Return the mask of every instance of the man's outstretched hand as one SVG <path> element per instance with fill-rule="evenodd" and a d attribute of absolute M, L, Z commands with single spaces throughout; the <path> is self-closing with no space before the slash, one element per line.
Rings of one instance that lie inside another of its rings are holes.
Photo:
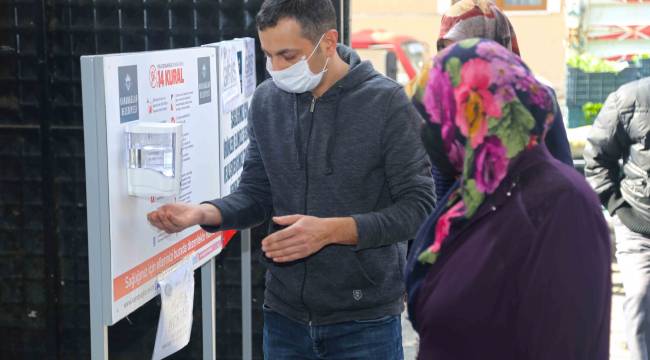
<path fill-rule="evenodd" d="M 221 214 L 217 208 L 209 204 L 196 205 L 180 203 L 167 204 L 148 214 L 147 217 L 150 223 L 157 228 L 171 234 L 179 232 L 189 227 L 197 225 L 212 225 L 217 226 L 221 224 Z"/>

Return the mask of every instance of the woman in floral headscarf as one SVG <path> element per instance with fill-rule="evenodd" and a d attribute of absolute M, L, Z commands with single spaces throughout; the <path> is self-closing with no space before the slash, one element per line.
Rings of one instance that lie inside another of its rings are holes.
<path fill-rule="evenodd" d="M 520 55 L 519 47 L 516 35 L 511 23 L 501 10 L 491 0 L 460 0 L 451 6 L 442 17 L 440 33 L 437 42 L 438 51 L 455 42 L 471 38 L 481 38 L 493 40 L 514 53 Z M 545 141 L 549 150 L 554 157 L 572 167 L 572 158 L 568 141 L 561 114 L 559 111 Z M 442 198 L 449 190 L 450 186 L 458 175 L 448 164 L 433 162 L 433 175 L 435 180 L 437 198 Z M 411 96 L 414 104 L 422 116 L 426 118 L 426 113 L 422 104 L 422 99 L 429 75 L 431 62 L 418 75 L 414 80 L 405 87 L 406 92 Z M 554 92 L 552 101 L 556 102 Z"/>
<path fill-rule="evenodd" d="M 451 46 L 436 57 L 423 99 L 428 115 L 425 138 L 439 139 L 437 153 L 444 153 L 449 164 L 461 175 L 456 185 L 422 227 L 412 246 L 407 266 L 410 317 L 420 336 L 420 359 L 564 359 L 604 360 L 608 357 L 610 301 L 610 248 L 607 228 L 598 199 L 583 178 L 573 169 L 552 158 L 544 143 L 544 138 L 555 117 L 557 109 L 549 89 L 539 83 L 520 58 L 493 41 L 469 39 Z"/>

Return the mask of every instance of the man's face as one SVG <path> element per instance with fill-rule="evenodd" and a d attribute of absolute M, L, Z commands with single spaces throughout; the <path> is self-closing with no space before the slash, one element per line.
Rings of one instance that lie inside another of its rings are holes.
<path fill-rule="evenodd" d="M 284 18 L 279 21 L 275 27 L 269 28 L 259 32 L 259 36 L 262 49 L 271 62 L 273 71 L 279 71 L 287 68 L 296 63 L 304 57 L 308 58 L 314 49 L 315 45 L 310 39 L 303 37 L 301 26 L 295 19 L 289 18 Z M 328 39 L 324 38 L 319 47 L 322 50 L 317 50 L 308 62 L 310 68 L 313 73 L 319 73 L 324 67 L 327 55 L 322 49 L 327 46 Z"/>

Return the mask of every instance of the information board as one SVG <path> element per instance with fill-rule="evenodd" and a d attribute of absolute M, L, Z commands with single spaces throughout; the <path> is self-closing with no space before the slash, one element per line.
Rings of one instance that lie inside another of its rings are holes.
<path fill-rule="evenodd" d="M 195 226 L 172 236 L 150 226 L 146 218 L 147 213 L 165 204 L 174 202 L 197 203 L 220 196 L 220 143 L 214 139 L 220 139 L 217 61 L 215 52 L 207 48 L 184 49 L 139 53 L 82 57 L 82 85 L 84 89 L 84 119 L 88 192 L 89 237 L 101 242 L 101 259 L 90 259 L 92 270 L 101 271 L 102 299 L 105 323 L 112 325 L 157 295 L 156 279 L 173 265 L 190 256 L 194 259 L 193 269 L 197 268 L 220 252 L 223 246 L 222 233 L 210 234 Z M 182 167 L 179 192 L 174 196 L 145 198 L 127 195 L 127 170 L 129 163 L 125 132 L 130 125 L 147 122 L 183 124 L 183 134 L 176 146 L 182 146 Z"/>
<path fill-rule="evenodd" d="M 248 119 L 250 103 L 256 85 L 255 56 L 255 41 L 251 38 L 243 38 L 206 45 L 215 49 L 217 57 L 217 65 L 219 81 L 219 93 L 224 95 L 222 99 L 227 99 L 220 109 L 220 132 L 221 136 L 220 149 L 221 176 L 220 181 L 221 195 L 225 196 L 237 189 L 242 171 L 249 142 L 248 133 Z M 234 88 L 233 84 L 240 85 Z"/>

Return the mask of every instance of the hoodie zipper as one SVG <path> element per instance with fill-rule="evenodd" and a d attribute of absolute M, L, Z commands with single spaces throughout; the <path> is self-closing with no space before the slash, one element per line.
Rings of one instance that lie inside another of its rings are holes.
<path fill-rule="evenodd" d="M 308 204 L 309 182 L 309 168 L 308 166 L 309 162 L 308 158 L 309 154 L 309 150 L 314 122 L 314 114 L 317 97 L 312 96 L 310 107 L 311 121 L 309 125 L 306 147 L 304 159 L 305 176 L 305 183 L 304 206 L 304 215 L 308 215 Z M 304 300 L 304 293 L 307 274 L 307 260 L 303 261 L 304 267 L 304 273 L 302 286 L 301 291 L 301 301 L 307 310 L 308 314 L 308 321 L 310 327 L 312 324 L 312 317 L 311 312 Z"/>
<path fill-rule="evenodd" d="M 316 98 L 314 97 L 312 97 L 312 99 L 310 107 L 310 113 L 312 113 L 312 121 L 313 119 L 313 115 L 315 108 Z"/>

